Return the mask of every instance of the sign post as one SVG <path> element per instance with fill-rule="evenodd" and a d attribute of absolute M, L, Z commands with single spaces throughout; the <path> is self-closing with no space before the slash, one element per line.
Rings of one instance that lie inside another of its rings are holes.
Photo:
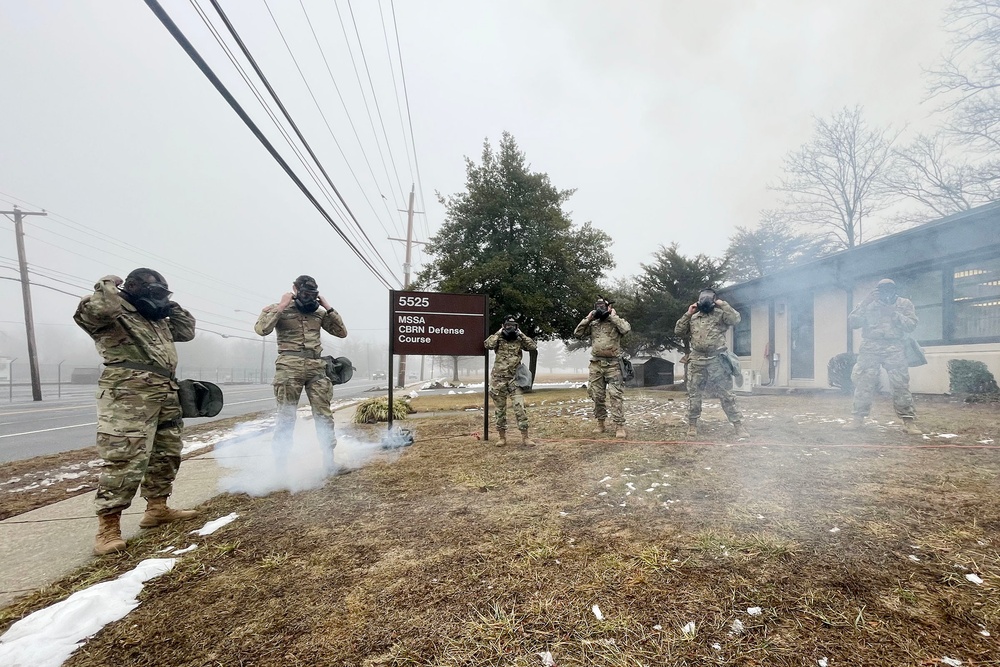
<path fill-rule="evenodd" d="M 483 440 L 488 440 L 489 404 L 489 355 L 483 344 L 488 335 L 489 315 L 489 304 L 487 295 L 478 295 L 390 290 L 389 366 L 387 377 L 389 381 L 388 397 L 389 401 L 388 428 L 393 428 L 393 359 L 396 355 L 484 356 L 484 407 Z"/>

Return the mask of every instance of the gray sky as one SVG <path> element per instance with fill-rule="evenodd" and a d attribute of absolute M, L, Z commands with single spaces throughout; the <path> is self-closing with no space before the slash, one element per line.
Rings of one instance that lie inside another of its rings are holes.
<path fill-rule="evenodd" d="M 444 214 L 433 192 L 455 193 L 464 187 L 464 156 L 478 158 L 484 137 L 496 144 L 502 131 L 511 131 L 535 169 L 547 172 L 557 187 L 578 189 L 568 206 L 575 222 L 591 221 L 613 237 L 618 276 L 634 274 L 658 244 L 678 242 L 683 253 L 721 256 L 736 225 L 751 225 L 774 200 L 766 185 L 776 179 L 782 156 L 809 138 L 813 115 L 827 116 L 844 105 L 863 104 L 870 121 L 915 129 L 933 126 L 923 73 L 944 50 L 943 0 L 897 0 L 661 2 L 396 0 L 396 11 L 427 216 L 416 221 L 419 239 L 436 230 Z M 17 197 L 83 224 L 80 228 L 58 217 L 27 219 L 27 251 L 32 265 L 74 285 L 40 280 L 79 295 L 100 276 L 146 265 L 164 272 L 179 302 L 194 310 L 204 328 L 251 336 L 252 313 L 279 298 L 299 273 L 312 273 L 355 337 L 386 337 L 387 294 L 289 180 L 140 0 L 0 0 L 0 92 L 0 210 Z M 297 0 L 268 1 L 345 154 L 336 147 L 261 0 L 223 0 L 222 4 L 397 278 L 402 272 L 403 247 L 384 238 L 403 234 L 405 195 L 413 178 L 402 133 L 378 5 L 375 1 L 351 3 L 392 150 L 381 160 L 334 4 L 303 0 L 345 102 L 341 104 Z M 188 2 L 168 0 L 164 6 L 287 158 L 293 157 Z M 68 324 L 76 301 L 68 296 L 35 287 L 33 294 L 43 357 L 58 358 L 52 346 L 90 344 Z M 22 316 L 18 283 L 0 279 L 0 357 L 13 349 Z M 16 258 L 12 222 L 0 221 L 0 266 Z M 345 0 L 339 4 L 366 89 L 368 83 Z M 393 40 L 388 0 L 381 4 Z M 370 108 L 382 144 L 378 114 Z"/>

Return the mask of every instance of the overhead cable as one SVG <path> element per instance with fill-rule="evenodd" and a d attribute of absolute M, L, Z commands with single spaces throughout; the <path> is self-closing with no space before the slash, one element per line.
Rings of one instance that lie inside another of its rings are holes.
<path fill-rule="evenodd" d="M 386 289 L 392 289 L 392 285 L 360 251 L 295 173 L 237 101 L 207 63 L 168 15 L 157 0 L 143 0 L 164 26 L 247 126 L 253 134 L 317 210 L 367 268 Z"/>

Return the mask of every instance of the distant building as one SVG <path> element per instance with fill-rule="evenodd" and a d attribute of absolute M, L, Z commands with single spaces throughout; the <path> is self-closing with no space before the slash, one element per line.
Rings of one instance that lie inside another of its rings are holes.
<path fill-rule="evenodd" d="M 847 315 L 882 277 L 895 280 L 899 294 L 913 301 L 920 321 L 913 335 L 924 348 L 929 364 L 910 369 L 911 391 L 925 393 L 946 393 L 950 387 L 946 363 L 951 359 L 982 360 L 994 375 L 1000 378 L 1000 201 L 932 222 L 766 276 L 720 290 L 720 297 L 732 304 L 743 316 L 731 335 L 732 351 L 741 358 L 744 368 L 760 372 L 762 384 L 781 387 L 828 388 L 827 364 L 834 355 L 859 349 L 862 333 L 847 326 Z"/>
<path fill-rule="evenodd" d="M 647 358 L 635 358 L 631 359 L 635 375 L 632 384 L 638 387 L 671 386 L 675 383 L 674 372 L 674 362 L 657 357 L 649 357 Z"/>

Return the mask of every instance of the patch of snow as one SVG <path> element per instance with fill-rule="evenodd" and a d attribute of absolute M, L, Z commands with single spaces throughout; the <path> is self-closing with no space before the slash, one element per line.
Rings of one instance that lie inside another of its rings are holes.
<path fill-rule="evenodd" d="M 106 625 L 122 618 L 138 606 L 138 596 L 145 582 L 169 571 L 176 562 L 176 558 L 144 559 L 132 570 L 123 574 L 116 579 L 100 583 L 74 593 L 65 600 L 35 612 L 13 624 L 0 638 L 0 664 L 14 666 L 59 667 L 89 638 L 93 636 Z"/>
<path fill-rule="evenodd" d="M 605 476 L 605 477 L 601 479 L 598 483 L 603 483 L 612 479 L 614 479 L 610 476 Z"/>
<path fill-rule="evenodd" d="M 965 578 L 969 581 L 975 584 L 980 585 L 983 583 L 983 579 L 973 573 L 965 574 Z"/>
<path fill-rule="evenodd" d="M 986 630 L 982 630 L 981 629 L 980 634 L 985 637 L 990 637 L 991 635 L 992 634 L 988 631 Z"/>
<path fill-rule="evenodd" d="M 176 556 L 181 555 L 196 550 L 199 546 L 196 544 L 192 544 L 185 548 L 176 551 L 171 555 Z"/>
<path fill-rule="evenodd" d="M 714 643 L 710 646 L 712 646 L 712 648 L 718 651 L 721 651 L 722 649 L 721 645 L 718 643 Z"/>
<path fill-rule="evenodd" d="M 189 532 L 202 536 L 206 536 L 211 534 L 238 518 L 238 514 L 235 512 L 220 518 L 207 522 L 202 528 Z"/>
<path fill-rule="evenodd" d="M 597 604 L 592 605 L 592 611 L 594 615 L 599 621 L 604 620 L 604 616 Z"/>
<path fill-rule="evenodd" d="M 747 609 L 747 613 L 751 616 L 758 616 L 762 614 L 762 607 L 751 607 Z"/>
<path fill-rule="evenodd" d="M 991 444 L 995 441 L 992 439 L 985 439 L 977 442 L 979 443 L 977 444 Z"/>
<path fill-rule="evenodd" d="M 695 634 L 696 626 L 695 622 L 691 621 L 684 625 L 681 630 L 684 635 L 690 637 Z"/>
<path fill-rule="evenodd" d="M 828 667 L 828 661 L 826 657 L 822 657 L 817 661 L 818 663 L 818 667 Z"/>
<path fill-rule="evenodd" d="M 952 434 L 949 433 L 945 434 L 938 434 L 936 437 L 948 439 L 958 437 L 958 435 L 956 434 Z"/>
<path fill-rule="evenodd" d="M 662 630 L 662 626 L 658 624 L 652 627 L 652 629 L 658 631 Z"/>
<path fill-rule="evenodd" d="M 958 667 L 963 664 L 961 660 L 956 659 L 948 657 L 944 657 L 939 661 L 942 663 L 948 665 L 952 667 Z"/>
<path fill-rule="evenodd" d="M 72 488 L 66 489 L 66 493 L 71 493 L 82 490 L 88 488 L 88 484 L 83 484 Z"/>
<path fill-rule="evenodd" d="M 920 558 L 915 555 L 912 554 L 908 556 L 908 559 L 914 562 L 920 562 Z"/>
<path fill-rule="evenodd" d="M 829 532 L 834 533 L 840 532 L 840 530 L 839 528 L 835 526 L 829 530 Z"/>
<path fill-rule="evenodd" d="M 555 667 L 556 664 L 553 657 L 551 652 L 547 651 L 536 653 L 541 659 L 543 667 Z"/>
<path fill-rule="evenodd" d="M 738 635 L 742 633 L 745 629 L 744 625 L 740 619 L 735 619 L 731 625 L 730 634 L 734 635 Z"/>

